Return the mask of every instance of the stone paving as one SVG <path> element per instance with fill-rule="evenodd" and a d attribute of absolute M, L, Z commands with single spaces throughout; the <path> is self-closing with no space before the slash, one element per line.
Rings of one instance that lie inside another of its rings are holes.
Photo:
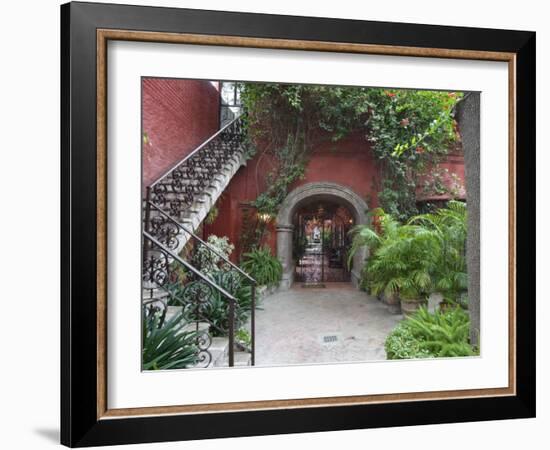
<path fill-rule="evenodd" d="M 349 283 L 326 283 L 327 288 L 302 288 L 300 284 L 295 284 L 290 290 L 278 292 L 264 299 L 262 303 L 262 309 L 256 312 L 256 366 L 264 366 L 381 360 L 385 360 L 384 342 L 386 337 L 402 318 L 402 315 L 393 315 L 389 313 L 386 306 L 376 299 L 356 289 Z"/>

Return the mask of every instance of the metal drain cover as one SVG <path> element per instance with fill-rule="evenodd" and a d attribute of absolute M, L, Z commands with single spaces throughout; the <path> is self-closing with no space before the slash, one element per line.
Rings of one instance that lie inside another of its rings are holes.
<path fill-rule="evenodd" d="M 341 345 L 343 342 L 343 337 L 341 332 L 326 332 L 317 336 L 318 342 L 323 346 L 329 347 Z"/>

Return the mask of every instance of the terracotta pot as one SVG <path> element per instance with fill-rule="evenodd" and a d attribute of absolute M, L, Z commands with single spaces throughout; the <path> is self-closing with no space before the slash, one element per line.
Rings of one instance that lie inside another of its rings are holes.
<path fill-rule="evenodd" d="M 414 314 L 420 307 L 426 303 L 426 301 L 422 299 L 401 299 L 401 310 L 404 316 L 407 317 L 414 315 Z"/>
<path fill-rule="evenodd" d="M 398 296 L 397 295 L 387 296 L 384 293 L 383 298 L 383 302 L 387 305 L 388 309 L 388 311 L 392 314 L 400 314 L 401 312 L 401 302 Z"/>
<path fill-rule="evenodd" d="M 443 301 L 442 300 L 439 304 L 439 310 L 443 313 L 455 308 L 458 305 L 449 302 Z"/>

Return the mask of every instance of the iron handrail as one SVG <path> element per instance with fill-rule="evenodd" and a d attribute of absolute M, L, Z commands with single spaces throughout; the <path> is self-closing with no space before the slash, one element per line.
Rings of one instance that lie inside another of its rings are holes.
<path fill-rule="evenodd" d="M 181 264 L 197 276 L 209 286 L 215 289 L 229 300 L 229 327 L 228 331 L 229 363 L 230 368 L 234 366 L 234 344 L 235 334 L 234 330 L 235 312 L 235 306 L 237 303 L 237 299 L 221 287 L 204 275 L 196 268 L 175 254 L 147 232 L 143 230 L 143 236 L 176 261 Z"/>
<path fill-rule="evenodd" d="M 233 301 L 237 301 L 238 300 L 228 292 L 205 275 L 201 273 L 201 271 L 197 269 L 192 265 L 182 259 L 177 255 L 170 250 L 146 231 L 142 232 L 145 237 L 158 247 L 169 256 L 184 266 L 196 275 L 203 281 L 206 281 L 207 284 L 215 289 L 229 299 Z"/>
<path fill-rule="evenodd" d="M 143 231 L 143 235 L 154 244 L 171 257 L 179 263 L 183 265 L 192 272 L 204 281 L 211 287 L 219 291 L 223 295 L 229 299 L 233 301 L 237 301 L 236 298 L 205 275 L 203 274 L 197 269 L 192 265 L 181 258 L 170 250 L 146 231 Z"/>
<path fill-rule="evenodd" d="M 225 263 L 229 264 L 232 268 L 236 270 L 243 276 L 249 280 L 253 285 L 257 285 L 257 281 L 247 273 L 233 263 L 227 258 L 208 243 L 195 234 L 185 226 L 181 224 L 164 211 L 159 207 L 150 201 L 147 201 L 148 205 L 152 207 L 161 214 L 169 220 L 176 226 L 182 230 L 187 233 L 195 240 L 206 246 L 209 250 L 217 256 L 221 258 Z"/>
<path fill-rule="evenodd" d="M 236 122 L 244 116 L 244 113 L 236 117 L 230 122 L 215 133 L 191 152 L 187 155 L 170 169 L 164 173 L 153 182 L 149 186 L 150 189 L 162 180 L 188 160 L 194 156 L 203 148 L 215 139 Z"/>

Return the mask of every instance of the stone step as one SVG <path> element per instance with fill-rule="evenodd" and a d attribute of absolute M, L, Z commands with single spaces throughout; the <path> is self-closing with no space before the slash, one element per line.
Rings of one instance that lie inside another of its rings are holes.
<path fill-rule="evenodd" d="M 240 148 L 235 148 L 219 170 L 212 170 L 212 168 L 197 168 L 197 172 L 208 174 L 206 186 L 198 189 L 191 194 L 192 199 L 177 218 L 170 212 L 170 201 L 177 200 L 179 196 L 183 196 L 183 194 L 173 190 L 170 184 L 170 174 L 163 184 L 166 191 L 164 195 L 166 202 L 162 210 L 179 222 L 191 231 L 196 231 L 228 184 L 243 163 L 244 165 L 243 150 Z M 178 234 L 179 248 L 174 250 L 176 254 L 183 248 L 189 239 L 189 235 L 183 232 Z M 196 186 L 198 184 L 196 180 L 180 180 L 183 184 Z M 232 149 L 234 144 L 231 144 Z"/>
<path fill-rule="evenodd" d="M 212 160 L 207 158 L 204 162 L 206 163 L 206 167 L 198 167 L 194 169 L 196 173 L 205 174 L 209 175 L 209 178 L 217 175 L 221 174 L 236 164 L 240 162 L 240 155 L 234 155 L 222 161 L 219 165 L 217 160 Z M 171 183 L 169 182 L 173 179 L 170 175 L 160 184 L 167 188 L 171 188 Z M 180 178 L 178 181 L 182 182 L 182 184 L 188 184 L 195 180 L 191 178 Z M 208 166 L 209 162 L 214 164 L 212 166 Z"/>
<path fill-rule="evenodd" d="M 192 332 L 197 331 L 197 324 L 195 323 L 190 323 L 188 324 L 182 328 L 183 331 Z M 207 322 L 198 322 L 198 331 L 208 331 L 211 325 Z"/>
<path fill-rule="evenodd" d="M 166 310 L 167 308 L 165 319 L 166 321 L 170 320 L 174 317 L 182 312 L 183 308 L 182 306 L 167 306 Z"/>
<path fill-rule="evenodd" d="M 234 352 L 234 367 L 246 367 L 251 365 L 251 354 L 247 352 Z M 229 358 L 227 354 L 224 358 L 217 361 L 214 366 L 217 367 L 229 367 Z"/>
<path fill-rule="evenodd" d="M 218 172 L 213 172 L 209 171 L 209 176 L 204 178 L 204 182 L 214 186 L 217 181 L 219 183 L 224 181 L 227 177 L 223 173 L 227 170 L 222 170 Z M 178 195 L 184 189 L 178 187 L 174 188 L 169 182 L 164 185 L 166 188 L 164 195 Z M 194 179 L 183 179 L 179 181 L 182 186 L 193 186 L 193 187 L 202 185 L 198 180 Z M 231 169 L 235 164 L 233 163 L 232 165 L 227 167 L 226 169 Z"/>
<path fill-rule="evenodd" d="M 168 298 L 170 295 L 168 292 L 163 289 L 157 288 L 154 288 L 150 289 L 143 289 L 142 292 L 142 298 L 144 301 L 153 300 L 159 300 Z"/>
<path fill-rule="evenodd" d="M 210 346 L 208 349 L 212 357 L 209 367 L 216 366 L 216 363 L 221 360 L 223 361 L 227 354 L 229 347 L 229 341 L 227 337 L 214 337 Z"/>
<path fill-rule="evenodd" d="M 251 354 L 247 352 L 235 352 L 234 357 L 234 365 L 235 367 L 239 367 L 250 366 L 251 364 Z"/>

